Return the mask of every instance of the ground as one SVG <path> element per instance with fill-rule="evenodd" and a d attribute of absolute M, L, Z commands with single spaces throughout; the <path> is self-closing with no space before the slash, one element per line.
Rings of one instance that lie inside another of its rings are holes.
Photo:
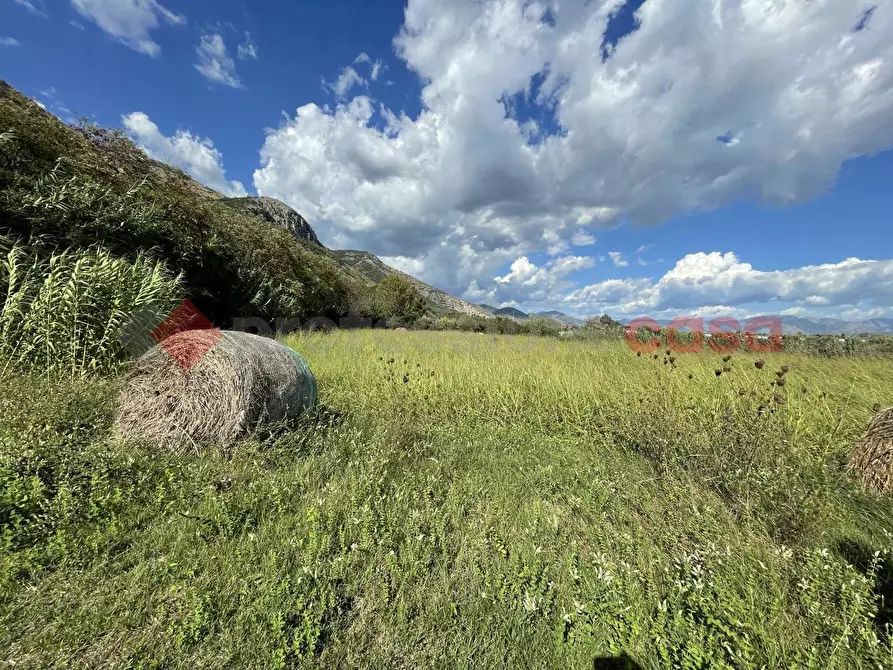
<path fill-rule="evenodd" d="M 0 516 L 3 546 L 0 588 L 0 659 L 17 667 L 611 667 L 609 659 L 626 659 L 632 667 L 893 667 L 893 646 L 889 638 L 893 509 L 888 499 L 859 491 L 845 470 L 846 456 L 878 405 L 893 406 L 893 360 L 833 359 L 781 354 L 665 354 L 636 356 L 623 342 L 599 343 L 465 333 L 362 331 L 294 337 L 287 341 L 307 358 L 319 381 L 322 406 L 317 415 L 228 449 L 176 456 L 114 441 L 109 434 L 117 380 L 61 382 L 7 374 L 0 406 Z"/>

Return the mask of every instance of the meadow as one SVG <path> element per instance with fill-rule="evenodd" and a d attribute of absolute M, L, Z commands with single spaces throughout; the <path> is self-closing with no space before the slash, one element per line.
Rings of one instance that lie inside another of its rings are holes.
<path fill-rule="evenodd" d="M 176 456 L 110 437 L 118 377 L 51 377 L 5 371 L 0 408 L 0 660 L 11 667 L 573 667 L 714 668 L 766 667 L 893 668 L 893 508 L 889 500 L 860 492 L 844 469 L 847 454 L 879 406 L 893 406 L 893 360 L 882 358 L 823 358 L 798 354 L 674 354 L 636 355 L 622 342 L 443 332 L 343 331 L 290 337 L 287 342 L 307 359 L 319 382 L 321 405 L 313 417 L 260 434 L 232 448 Z"/>

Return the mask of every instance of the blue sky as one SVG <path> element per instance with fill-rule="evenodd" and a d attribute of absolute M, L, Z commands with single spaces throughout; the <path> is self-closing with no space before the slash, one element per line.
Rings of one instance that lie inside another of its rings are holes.
<path fill-rule="evenodd" d="M 367 249 L 417 276 L 468 300 L 580 314 L 656 315 L 778 313 L 855 318 L 893 317 L 893 237 L 888 232 L 893 202 L 893 88 L 890 4 L 833 0 L 816 3 L 727 0 L 718 9 L 666 0 L 450 0 L 395 2 L 246 2 L 239 0 L 0 0 L 0 75 L 65 120 L 87 115 L 101 124 L 125 128 L 148 152 L 227 194 L 258 193 L 283 199 L 301 212 L 330 247 Z"/>

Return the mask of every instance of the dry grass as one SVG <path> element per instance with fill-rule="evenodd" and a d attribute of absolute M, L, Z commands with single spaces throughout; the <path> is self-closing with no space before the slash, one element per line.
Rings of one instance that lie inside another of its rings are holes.
<path fill-rule="evenodd" d="M 305 410 L 316 405 L 317 395 L 315 378 L 299 355 L 276 341 L 246 333 L 194 330 L 171 336 L 145 354 L 128 376 L 121 394 L 115 430 L 119 437 L 143 440 L 173 451 L 197 450 L 210 444 L 228 447 L 257 428 L 294 420 Z"/>

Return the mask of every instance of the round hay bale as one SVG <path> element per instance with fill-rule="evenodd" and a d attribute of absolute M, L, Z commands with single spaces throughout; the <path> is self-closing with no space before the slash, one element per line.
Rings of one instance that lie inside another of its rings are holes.
<path fill-rule="evenodd" d="M 176 451 L 193 451 L 205 443 L 228 445 L 265 425 L 293 419 L 317 403 L 317 386 L 314 376 L 305 362 L 294 350 L 274 340 L 247 333 L 210 330 L 194 330 L 175 334 L 153 348 L 138 360 L 121 393 L 114 433 L 121 437 L 139 439 Z"/>
<path fill-rule="evenodd" d="M 888 408 L 880 413 L 873 419 L 864 435 L 857 444 L 850 456 L 848 464 L 849 469 L 854 472 L 864 488 L 875 492 L 886 493 L 893 492 L 893 408 Z"/>

